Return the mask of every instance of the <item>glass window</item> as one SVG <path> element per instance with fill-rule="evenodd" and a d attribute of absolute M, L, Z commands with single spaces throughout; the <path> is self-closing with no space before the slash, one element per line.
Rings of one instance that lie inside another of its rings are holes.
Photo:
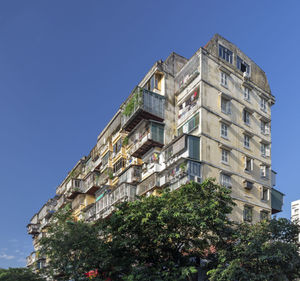
<path fill-rule="evenodd" d="M 253 208 L 249 206 L 244 206 L 244 221 L 248 222 L 252 222 L 253 210 Z"/>
<path fill-rule="evenodd" d="M 199 124 L 199 113 L 198 113 L 190 119 L 183 125 L 178 129 L 178 135 L 180 135 L 184 133 L 189 133 L 196 128 Z"/>
<path fill-rule="evenodd" d="M 228 126 L 226 124 L 222 123 L 221 124 L 221 136 L 225 138 L 228 138 Z"/>
<path fill-rule="evenodd" d="M 231 104 L 230 100 L 227 99 L 223 97 L 221 97 L 221 111 L 226 114 L 230 114 L 231 112 Z"/>
<path fill-rule="evenodd" d="M 189 161 L 188 163 L 189 167 L 188 165 L 188 171 L 189 175 L 194 176 L 201 177 L 201 164 L 197 162 Z"/>
<path fill-rule="evenodd" d="M 250 157 L 245 157 L 245 171 L 249 172 L 253 170 L 253 159 L 249 158 Z"/>
<path fill-rule="evenodd" d="M 226 86 L 227 88 L 228 84 L 228 77 L 226 73 L 222 72 L 221 73 L 221 85 Z"/>
<path fill-rule="evenodd" d="M 221 45 L 219 45 L 219 57 L 220 57 L 228 62 L 232 64 L 233 52 Z"/>
<path fill-rule="evenodd" d="M 227 164 L 228 162 L 228 157 L 229 151 L 225 149 L 222 149 L 222 162 Z"/>
<path fill-rule="evenodd" d="M 260 198 L 264 201 L 267 201 L 268 199 L 269 189 L 267 187 L 263 187 L 262 192 L 262 198 Z"/>
<path fill-rule="evenodd" d="M 261 168 L 261 177 L 263 178 L 267 178 L 268 180 L 269 176 L 269 167 L 265 165 L 262 165 Z"/>
<path fill-rule="evenodd" d="M 188 136 L 188 140 L 189 156 L 192 159 L 199 160 L 200 158 L 200 139 L 197 137 L 192 136 Z"/>
<path fill-rule="evenodd" d="M 226 174 L 223 174 L 223 172 L 220 176 L 220 183 L 223 187 L 224 186 L 228 188 L 231 188 L 232 184 L 231 183 L 231 176 Z"/>
<path fill-rule="evenodd" d="M 267 109 L 267 100 L 265 98 L 261 97 L 261 99 L 260 106 L 261 110 L 266 111 Z"/>
<path fill-rule="evenodd" d="M 246 87 L 244 87 L 244 98 L 245 100 L 250 101 L 250 89 Z"/>
<path fill-rule="evenodd" d="M 163 144 L 164 142 L 164 126 L 162 124 L 152 123 L 151 126 L 151 132 L 152 134 L 151 139 L 158 142 Z"/>
<path fill-rule="evenodd" d="M 250 66 L 238 56 L 237 57 L 237 68 L 243 72 L 247 72 L 245 73 L 250 74 Z"/>
<path fill-rule="evenodd" d="M 244 108 L 243 113 L 243 120 L 245 124 L 250 125 L 250 113 L 246 110 Z"/>
<path fill-rule="evenodd" d="M 249 148 L 250 148 L 250 137 L 249 136 L 245 134 L 244 137 L 244 147 Z"/>

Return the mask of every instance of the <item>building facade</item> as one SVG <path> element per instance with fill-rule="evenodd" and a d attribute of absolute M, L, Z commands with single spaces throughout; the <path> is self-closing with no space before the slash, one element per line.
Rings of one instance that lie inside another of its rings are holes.
<path fill-rule="evenodd" d="M 33 236 L 35 251 L 28 258 L 28 265 L 43 266 L 43 259 L 38 257 L 38 241 L 46 232 L 52 214 L 70 201 L 75 219 L 90 221 L 101 219 L 109 216 L 118 202 L 125 200 L 135 200 L 136 196 L 156 194 L 157 190 L 167 188 L 174 190 L 189 181 L 201 182 L 206 178 L 213 177 L 222 185 L 232 190 L 232 196 L 237 204 L 230 217 L 236 221 L 258 222 L 282 210 L 283 194 L 274 188 L 276 172 L 272 171 L 271 154 L 271 108 L 275 101 L 270 89 L 266 75 L 255 63 L 232 43 L 217 34 L 204 46 L 200 48 L 189 60 L 172 52 L 166 60 L 156 62 L 142 80 L 133 90 L 98 137 L 97 142 L 89 155 L 80 159 L 65 179 L 57 188 L 55 197 L 49 200 L 31 220 L 27 232 Z"/>
<path fill-rule="evenodd" d="M 300 200 L 296 200 L 296 201 L 291 202 L 291 220 L 295 222 L 300 223 Z M 300 234 L 299 236 L 299 243 L 300 241 Z"/>

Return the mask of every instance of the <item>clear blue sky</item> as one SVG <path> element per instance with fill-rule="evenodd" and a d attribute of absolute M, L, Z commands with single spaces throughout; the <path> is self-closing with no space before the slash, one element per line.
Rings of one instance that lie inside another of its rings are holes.
<path fill-rule="evenodd" d="M 165 59 L 172 50 L 189 58 L 199 47 L 204 45 L 217 32 L 237 45 L 265 71 L 277 102 L 272 110 L 272 168 L 278 172 L 277 188 L 286 194 L 284 210 L 279 216 L 290 217 L 290 201 L 300 199 L 299 178 L 299 139 L 300 101 L 298 85 L 299 79 L 299 69 L 300 19 L 299 15 L 300 3 L 265 0 L 251 1 L 185 1 L 167 0 L 161 1 L 121 0 L 117 1 L 85 0 L 25 0 L 2 0 L 0 5 L 0 156 L 1 193 L 0 198 L 0 267 L 25 266 L 25 258 L 32 250 L 32 241 L 26 231 L 26 226 L 32 216 L 48 198 L 54 195 L 56 188 L 79 158 L 87 154 L 96 142 L 97 136 L 116 111 L 118 107 L 157 59 Z"/>

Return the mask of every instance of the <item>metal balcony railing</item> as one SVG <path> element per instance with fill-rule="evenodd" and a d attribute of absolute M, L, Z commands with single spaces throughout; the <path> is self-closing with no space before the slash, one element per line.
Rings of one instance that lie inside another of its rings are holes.
<path fill-rule="evenodd" d="M 152 92 L 140 87 L 136 87 L 133 92 L 130 98 L 126 102 L 123 106 L 122 111 L 122 115 L 121 120 L 122 128 L 129 132 L 143 119 L 150 119 L 162 122 L 164 119 L 164 115 L 165 97 L 156 93 Z"/>

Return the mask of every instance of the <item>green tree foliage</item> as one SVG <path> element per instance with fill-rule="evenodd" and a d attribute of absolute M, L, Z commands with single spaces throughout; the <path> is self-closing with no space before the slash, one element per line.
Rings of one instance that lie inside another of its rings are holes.
<path fill-rule="evenodd" d="M 231 280 L 248 281 L 277 281 L 294 280 L 300 277 L 300 268 L 299 245 L 297 241 L 299 233 L 299 226 L 286 219 L 282 218 L 278 220 L 274 219 L 253 225 L 245 224 L 238 225 L 234 232 L 231 241 L 225 249 L 219 251 L 218 261 L 218 265 L 216 269 L 210 271 L 210 280 L 215 281 L 227 281 Z"/>
<path fill-rule="evenodd" d="M 30 270 L 26 268 L 11 268 L 7 269 L 0 269 L 0 281 L 47 281 L 41 277 L 37 274 L 34 273 Z"/>
<path fill-rule="evenodd" d="M 230 232 L 230 222 L 227 216 L 232 210 L 234 204 L 230 196 L 230 190 L 215 184 L 212 180 L 208 180 L 201 184 L 192 182 L 172 192 L 164 192 L 159 196 L 144 197 L 140 200 L 120 205 L 117 210 L 109 219 L 104 221 L 101 227 L 107 242 L 111 256 L 106 259 L 106 264 L 102 266 L 109 272 L 113 280 L 184 280 L 197 270 L 200 258 L 207 258 L 211 248 L 216 249 L 221 248 Z"/>
<path fill-rule="evenodd" d="M 101 245 L 101 239 L 99 239 L 98 230 L 90 224 L 79 221 L 80 222 L 74 222 L 69 205 L 66 208 L 54 215 L 53 220 L 47 232 L 47 237 L 41 239 L 41 247 L 40 255 L 47 257 L 48 265 L 44 270 L 45 275 L 56 280 L 68 280 L 72 279 L 76 281 L 83 280 L 84 274 L 90 270 L 96 268 L 95 259 L 99 254 Z"/>

